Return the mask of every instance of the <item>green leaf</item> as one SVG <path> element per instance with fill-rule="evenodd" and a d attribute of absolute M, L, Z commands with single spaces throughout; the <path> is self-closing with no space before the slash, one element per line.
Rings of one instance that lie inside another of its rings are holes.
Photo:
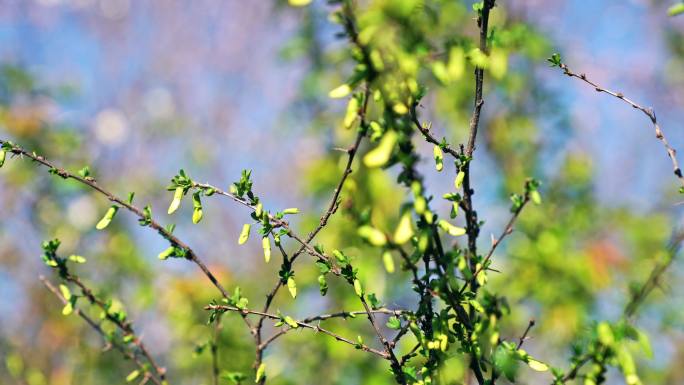
<path fill-rule="evenodd" d="M 387 242 L 387 238 L 383 232 L 371 226 L 367 225 L 363 225 L 358 228 L 357 232 L 359 236 L 360 236 L 373 246 L 384 246 Z"/>
<path fill-rule="evenodd" d="M 465 177 L 465 172 L 463 171 L 459 171 L 454 181 L 454 185 L 456 189 L 459 189 L 461 186 Z"/>
<path fill-rule="evenodd" d="M 238 242 L 239 245 L 246 243 L 249 237 L 250 233 L 251 225 L 249 224 L 244 224 L 241 231 Z"/>
<path fill-rule="evenodd" d="M 108 210 L 102 219 L 97 223 L 96 228 L 96 229 L 101 230 L 105 229 L 111 222 L 118 210 L 118 206 L 112 205 Z"/>
<path fill-rule="evenodd" d="M 371 168 L 384 166 L 390 159 L 395 146 L 398 140 L 398 134 L 393 131 L 388 131 L 382 138 L 378 146 L 366 154 L 363 159 L 363 162 L 366 166 Z"/>
<path fill-rule="evenodd" d="M 169 247 L 160 253 L 158 255 L 158 259 L 163 260 L 165 260 L 174 254 L 175 250 L 175 247 L 171 246 L 172 247 Z"/>
<path fill-rule="evenodd" d="M 66 315 L 70 315 L 73 311 L 73 305 L 71 301 L 68 301 L 64 306 L 62 310 L 62 314 L 66 316 Z"/>
<path fill-rule="evenodd" d="M 297 322 L 294 319 L 289 316 L 285 316 L 284 318 L 284 322 L 293 328 L 298 328 L 299 326 Z"/>
<path fill-rule="evenodd" d="M 255 383 L 258 383 L 264 377 L 265 373 L 266 366 L 265 363 L 261 363 L 257 369 L 255 379 Z"/>
<path fill-rule="evenodd" d="M 265 262 L 267 263 L 270 261 L 271 255 L 271 249 L 270 238 L 267 236 L 262 239 L 262 247 L 263 249 Z"/>
<path fill-rule="evenodd" d="M 328 289 L 328 285 L 326 280 L 325 275 L 322 274 L 318 276 L 319 289 L 322 296 L 325 296 L 327 293 Z"/>
<path fill-rule="evenodd" d="M 126 382 L 131 382 L 135 380 L 139 375 L 140 374 L 139 370 L 134 370 L 128 374 L 126 378 Z"/>
<path fill-rule="evenodd" d="M 284 210 L 281 212 L 284 214 L 297 214 L 299 213 L 299 209 L 297 208 L 288 208 Z"/>
<path fill-rule="evenodd" d="M 185 191 L 184 188 L 179 186 L 175 190 L 173 199 L 167 211 L 169 215 L 174 213 L 179 207 L 183 196 Z"/>
<path fill-rule="evenodd" d="M 382 254 L 382 258 L 385 269 L 388 273 L 393 273 L 395 270 L 395 266 L 394 261 L 392 255 L 390 251 L 386 251 Z"/>
<path fill-rule="evenodd" d="M 672 6 L 668 8 L 668 15 L 671 16 L 676 16 L 680 14 L 684 13 L 684 3 L 681 3 L 673 5 Z"/>
<path fill-rule="evenodd" d="M 200 192 L 198 191 L 193 194 L 193 212 L 192 221 L 195 225 L 201 221 L 203 214 L 202 205 L 200 197 Z"/>
<path fill-rule="evenodd" d="M 539 194 L 538 190 L 531 190 L 529 194 L 531 201 L 536 204 L 539 205 L 542 203 L 542 199 L 540 193 Z"/>
<path fill-rule="evenodd" d="M 297 288 L 296 283 L 293 277 L 291 275 L 287 280 L 287 285 L 289 292 L 292 297 L 292 298 L 296 298 L 297 294 Z"/>
<path fill-rule="evenodd" d="M 360 297 L 363 297 L 364 293 L 361 283 L 358 279 L 354 279 L 353 284 L 356 295 Z"/>
<path fill-rule="evenodd" d="M 358 116 L 360 105 L 359 101 L 356 97 L 352 97 L 349 101 L 343 121 L 343 126 L 346 128 L 351 128 L 351 127 Z"/>
<path fill-rule="evenodd" d="M 413 237 L 414 233 L 412 226 L 411 213 L 407 211 L 402 215 L 394 234 L 393 239 L 395 244 L 401 245 L 409 241 Z"/>
<path fill-rule="evenodd" d="M 68 287 L 66 285 L 60 284 L 59 287 L 61 293 L 65 300 L 69 301 L 70 300 L 72 296 L 70 291 Z"/>
<path fill-rule="evenodd" d="M 89 168 L 90 167 L 86 166 L 84 167 L 78 171 L 78 173 L 82 178 L 86 178 L 90 177 L 91 173 Z"/>
<path fill-rule="evenodd" d="M 86 262 L 86 259 L 83 257 L 79 255 L 71 255 L 67 258 L 71 261 L 77 263 L 82 264 Z"/>
<path fill-rule="evenodd" d="M 438 223 L 439 227 L 450 235 L 453 236 L 461 236 L 467 233 L 465 228 L 455 226 L 449 223 L 448 221 L 444 220 L 440 220 Z"/>
<path fill-rule="evenodd" d="M 444 156 L 443 151 L 440 146 L 436 145 L 435 145 L 433 149 L 433 154 L 435 162 L 435 166 L 437 171 L 440 172 L 443 170 L 443 158 Z"/>
<path fill-rule="evenodd" d="M 389 329 L 398 330 L 401 328 L 401 321 L 395 316 L 391 316 L 388 320 L 386 324 L 386 325 Z"/>
<path fill-rule="evenodd" d="M 534 359 L 529 359 L 527 362 L 528 366 L 532 369 L 536 371 L 543 372 L 548 370 L 550 368 L 546 364 Z"/>
<path fill-rule="evenodd" d="M 352 90 L 351 87 L 347 84 L 342 84 L 329 92 L 329 94 L 328 94 L 330 98 L 342 98 L 348 95 L 349 95 Z"/>

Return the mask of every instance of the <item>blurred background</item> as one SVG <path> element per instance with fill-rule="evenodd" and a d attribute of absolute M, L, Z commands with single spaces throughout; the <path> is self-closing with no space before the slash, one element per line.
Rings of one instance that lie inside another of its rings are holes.
<path fill-rule="evenodd" d="M 280 1 L 0 0 L 0 135 L 75 171 L 87 164 L 100 183 L 121 197 L 134 190 L 138 206 L 151 204 L 157 220 L 178 225 L 176 232 L 202 256 L 229 291 L 239 285 L 252 305 L 259 307 L 277 279 L 278 261 L 265 265 L 257 236 L 238 248 L 238 229 L 250 219 L 247 210 L 227 200 L 207 199 L 202 224 L 192 226 L 189 201 L 172 217 L 164 214 L 173 194 L 164 188 L 181 167 L 193 178 L 227 188 L 245 168 L 253 170 L 254 188 L 269 208 L 299 207 L 301 213 L 294 222 L 299 234 L 311 231 L 341 174 L 344 156 L 333 148 L 350 146 L 355 133 L 341 127 L 346 103 L 326 96 L 351 74 L 351 59 L 339 25 L 328 22 L 331 6 L 319 0 L 299 9 Z M 481 240 L 485 247 L 508 219 L 509 193 L 520 192 L 526 176 L 542 179 L 543 204 L 525 210 L 514 233 L 496 255 L 491 289 L 507 296 L 512 311 L 503 321 L 503 335 L 511 339 L 521 334 L 531 317 L 538 321 L 525 348 L 534 356 L 564 368 L 573 344 L 592 320 L 618 320 L 633 283 L 643 281 L 681 223 L 682 206 L 669 161 L 646 116 L 548 66 L 546 58 L 559 51 L 574 72 L 586 72 L 595 81 L 654 108 L 672 146 L 684 149 L 681 127 L 684 98 L 684 17 L 667 17 L 668 0 L 586 1 L 501 1 L 493 13 L 494 47 L 504 64 L 487 70 L 485 108 L 474 166 L 475 204 L 484 223 Z M 156 257 L 167 243 L 122 211 L 106 232 L 93 229 L 109 202 L 78 185 L 55 178 L 26 161 L 8 160 L 0 175 L 0 379 L 9 384 L 121 383 L 133 367 L 114 351 L 102 352 L 102 339 L 74 316 L 62 317 L 58 301 L 38 282 L 38 274 L 52 275 L 41 259 L 41 240 L 60 238 L 62 254 L 80 254 L 89 259 L 77 272 L 100 292 L 120 300 L 156 357 L 168 367 L 171 383 L 210 384 L 210 354 L 197 350 L 213 336 L 202 307 L 218 295 L 194 265 L 178 259 L 160 262 Z M 445 73 L 439 48 L 446 41 L 472 42 L 477 33 L 471 1 L 433 1 L 438 11 L 419 27 L 408 22 L 427 13 L 418 0 L 360 1 L 362 15 L 381 25 L 377 44 L 388 49 L 405 50 L 404 38 L 426 36 L 438 52 L 424 56 L 416 76 L 429 88 L 420 116 L 452 143 L 464 142 L 473 99 L 472 64 L 465 62 Z M 359 162 L 344 196 L 351 209 L 341 210 L 317 240 L 330 248 L 339 247 L 358 257 L 362 280 L 391 308 L 409 307 L 415 300 L 404 271 L 386 272 L 379 254 L 356 237 L 357 212 L 371 207 L 381 229 L 393 229 L 406 192 L 394 183 L 397 172 L 365 169 Z M 287 334 L 266 352 L 270 384 L 391 384 L 385 364 L 325 337 L 300 331 Z M 651 337 L 653 356 L 641 355 L 638 364 L 644 383 L 684 383 L 684 269 L 676 260 L 660 289 L 651 297 L 636 321 Z M 282 290 L 274 308 L 299 317 L 340 310 L 357 310 L 353 293 L 334 281 L 327 297 L 318 295 L 317 268 L 303 260 L 295 267 L 300 294 L 295 302 Z M 254 354 L 250 335 L 236 315 L 226 315 L 221 334 L 220 369 L 249 373 Z M 414 138 L 423 158 L 418 166 L 436 198 L 451 190 L 454 176 L 434 172 L 431 146 Z M 350 336 L 373 334 L 361 319 L 328 322 L 330 328 Z M 457 354 L 441 375 L 444 384 L 461 383 L 466 368 Z M 525 383 L 546 384 L 552 380 L 549 374 L 524 373 Z M 609 383 L 622 384 L 621 376 L 609 371 Z M 435 203 L 447 215 L 448 202 Z"/>

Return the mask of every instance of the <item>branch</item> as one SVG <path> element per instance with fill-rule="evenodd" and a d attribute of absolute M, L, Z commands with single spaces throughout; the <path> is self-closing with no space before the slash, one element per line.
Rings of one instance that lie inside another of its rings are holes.
<path fill-rule="evenodd" d="M 596 91 L 608 94 L 624 102 L 634 108 L 644 113 L 650 120 L 655 131 L 656 138 L 661 141 L 672 163 L 674 175 L 677 177 L 684 190 L 684 177 L 680 168 L 676 155 L 676 150 L 671 147 L 657 121 L 655 111 L 650 107 L 644 107 L 638 104 L 631 99 L 626 97 L 623 93 L 609 90 L 596 83 L 588 78 L 585 73 L 577 74 L 571 71 L 567 65 L 561 62 L 560 61 L 557 65 L 563 70 L 564 74 L 581 80 L 587 84 L 591 85 Z"/>
<path fill-rule="evenodd" d="M 100 326 L 100 325 L 85 314 L 78 308 L 74 307 L 73 311 L 80 317 L 99 334 L 100 334 L 108 346 L 112 346 L 128 359 L 134 362 L 137 367 L 144 373 L 146 378 L 158 385 L 162 385 L 163 381 L 153 376 L 147 369 L 145 364 L 138 359 L 138 357 L 123 346 L 109 339 L 106 333 Z M 65 305 L 69 303 L 55 287 L 42 274 L 39 278 L 47 288 L 50 291 Z"/>
<path fill-rule="evenodd" d="M 128 210 L 142 220 L 149 219 L 149 223 L 147 226 L 155 230 L 164 238 L 169 241 L 172 245 L 183 249 L 187 251 L 187 258 L 198 266 L 215 287 L 220 291 L 221 295 L 226 299 L 230 296 L 225 289 L 193 250 L 185 243 L 175 236 L 154 220 L 145 216 L 144 211 L 116 196 L 102 187 L 93 178 L 85 178 L 67 171 L 65 169 L 59 168 L 52 163 L 48 161 L 42 156 L 38 155 L 34 152 L 29 152 L 21 147 L 0 139 L 0 145 L 10 145 L 9 152 L 15 155 L 25 156 L 42 165 L 49 168 L 54 173 L 65 179 L 72 179 L 98 192 L 103 195 L 110 201 Z"/>
<path fill-rule="evenodd" d="M 308 322 L 300 321 L 294 321 L 298 326 L 313 330 L 316 332 L 320 332 L 334 338 L 339 341 L 343 342 L 356 347 L 361 350 L 377 355 L 385 359 L 389 359 L 386 353 L 370 347 L 364 344 L 360 344 L 321 327 L 317 325 L 313 325 Z M 206 310 L 215 310 L 235 312 L 244 315 L 256 315 L 272 319 L 280 320 L 281 316 L 274 314 L 246 309 L 240 309 L 235 307 L 223 305 L 209 305 L 204 308 Z"/>

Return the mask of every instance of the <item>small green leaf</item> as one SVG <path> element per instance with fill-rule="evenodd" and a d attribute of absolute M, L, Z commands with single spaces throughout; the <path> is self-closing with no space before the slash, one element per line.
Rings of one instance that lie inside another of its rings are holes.
<path fill-rule="evenodd" d="M 65 300 L 69 301 L 70 300 L 72 296 L 70 291 L 68 287 L 66 285 L 60 284 L 59 287 L 61 293 Z"/>
<path fill-rule="evenodd" d="M 349 101 L 345 115 L 343 121 L 343 126 L 346 128 L 350 128 L 358 116 L 358 113 L 360 105 L 359 101 L 356 97 L 352 97 Z"/>
<path fill-rule="evenodd" d="M 264 258 L 266 263 L 270 262 L 271 254 L 271 249 L 270 238 L 267 236 L 262 239 L 262 246 L 264 253 Z"/>
<path fill-rule="evenodd" d="M 292 318 L 289 316 L 285 316 L 284 319 L 285 323 L 287 323 L 290 327 L 294 328 L 298 328 L 299 326 L 297 322 Z"/>
<path fill-rule="evenodd" d="M 531 201 L 536 204 L 539 205 L 542 203 L 542 199 L 540 193 L 539 194 L 538 190 L 531 190 L 529 194 Z"/>
<path fill-rule="evenodd" d="M 385 268 L 388 273 L 393 273 L 395 270 L 395 266 L 394 261 L 392 255 L 390 251 L 385 251 L 382 255 L 383 263 Z"/>
<path fill-rule="evenodd" d="M 264 377 L 265 373 L 266 366 L 265 363 L 261 363 L 257 369 L 255 379 L 255 383 L 258 383 Z"/>
<path fill-rule="evenodd" d="M 86 178 L 90 177 L 91 173 L 89 168 L 90 167 L 86 166 L 84 167 L 78 171 L 78 173 L 82 178 Z"/>
<path fill-rule="evenodd" d="M 463 171 L 459 171 L 454 181 L 454 185 L 456 189 L 459 189 L 461 186 L 465 177 L 465 172 Z"/>
<path fill-rule="evenodd" d="M 347 84 L 342 84 L 329 92 L 329 94 L 328 94 L 330 98 L 342 98 L 348 95 L 351 91 L 351 87 Z"/>
<path fill-rule="evenodd" d="M 73 306 L 71 302 L 67 302 L 64 306 L 62 310 L 62 314 L 66 316 L 66 315 L 70 315 L 73 311 Z"/>
<path fill-rule="evenodd" d="M 179 207 L 181 202 L 181 200 L 184 194 L 184 188 L 182 187 L 176 187 L 173 199 L 167 211 L 169 215 L 174 213 Z"/>
<path fill-rule="evenodd" d="M 374 246 L 384 246 L 387 242 L 387 238 L 383 232 L 373 227 L 368 225 L 364 225 L 359 227 L 357 231 L 358 235 L 365 239 L 369 243 Z"/>
<path fill-rule="evenodd" d="M 363 159 L 363 162 L 366 166 L 371 168 L 384 166 L 390 159 L 395 146 L 398 140 L 398 134 L 393 131 L 388 131 L 382 138 L 378 146 L 366 154 Z"/>
<path fill-rule="evenodd" d="M 198 191 L 193 194 L 193 212 L 192 221 L 195 225 L 201 221 L 203 214 L 202 205 L 200 197 L 200 192 Z"/>
<path fill-rule="evenodd" d="M 118 210 L 118 206 L 111 206 L 106 213 L 102 219 L 97 223 L 96 228 L 96 229 L 101 230 L 105 229 L 111 222 Z"/>
<path fill-rule="evenodd" d="M 401 323 L 399 319 L 395 316 L 391 316 L 388 320 L 386 324 L 387 327 L 394 330 L 399 330 L 401 327 Z"/>
<path fill-rule="evenodd" d="M 173 255 L 175 251 L 175 247 L 171 246 L 160 253 L 158 255 L 158 259 L 162 260 L 166 260 L 169 257 Z"/>
<path fill-rule="evenodd" d="M 546 364 L 534 359 L 529 359 L 527 363 L 530 368 L 536 371 L 543 372 L 548 370 L 550 368 Z"/>
<path fill-rule="evenodd" d="M 453 236 L 461 236 L 465 234 L 466 234 L 466 229 L 461 227 L 455 226 L 451 224 L 445 220 L 440 220 L 438 223 L 439 227 L 450 235 Z"/>
<path fill-rule="evenodd" d="M 668 8 L 668 15 L 671 16 L 676 16 L 680 14 L 684 13 L 684 3 L 681 3 L 673 5 L 672 6 Z"/>
<path fill-rule="evenodd" d="M 435 166 L 437 171 L 440 172 L 443 170 L 443 155 L 444 157 L 443 151 L 440 146 L 436 145 L 435 145 L 433 149 L 433 154 L 435 162 Z"/>
<path fill-rule="evenodd" d="M 249 237 L 250 233 L 251 225 L 249 224 L 244 224 L 241 231 L 238 242 L 239 245 L 246 243 Z"/>
<path fill-rule="evenodd" d="M 126 378 L 126 382 L 131 382 L 135 380 L 139 375 L 140 374 L 139 370 L 134 370 L 128 374 Z"/>
<path fill-rule="evenodd" d="M 393 237 L 394 243 L 401 245 L 409 241 L 413 237 L 414 233 L 412 226 L 411 216 L 410 212 L 406 211 L 402 216 L 398 224 Z"/>
<path fill-rule="evenodd" d="M 293 277 L 291 275 L 287 280 L 287 285 L 289 292 L 292 297 L 292 298 L 296 298 L 297 294 L 297 288 L 296 283 Z"/>
<path fill-rule="evenodd" d="M 354 279 L 353 284 L 356 295 L 360 297 L 363 297 L 364 294 L 363 289 L 361 283 L 358 279 Z"/>
<path fill-rule="evenodd" d="M 281 212 L 284 214 L 298 214 L 299 212 L 298 208 L 288 208 L 284 210 Z"/>
<path fill-rule="evenodd" d="M 71 261 L 77 263 L 82 264 L 86 262 L 86 259 L 83 257 L 79 255 L 71 255 L 67 258 Z"/>
<path fill-rule="evenodd" d="M 318 276 L 319 289 L 322 296 L 325 296 L 328 290 L 328 285 L 326 280 L 325 275 L 322 274 Z"/>

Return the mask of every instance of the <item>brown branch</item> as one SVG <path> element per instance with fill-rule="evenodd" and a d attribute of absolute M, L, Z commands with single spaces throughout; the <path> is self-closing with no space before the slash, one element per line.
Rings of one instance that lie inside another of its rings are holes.
<path fill-rule="evenodd" d="M 142 340 L 136 334 L 132 325 L 132 321 L 128 320 L 121 320 L 110 313 L 107 304 L 96 296 L 94 294 L 91 289 L 86 286 L 78 277 L 71 274 L 68 271 L 64 270 L 64 280 L 72 283 L 79 287 L 82 293 L 88 300 L 92 304 L 100 308 L 104 313 L 106 318 L 120 329 L 124 334 L 132 337 L 132 343 L 136 345 L 146 359 L 155 370 L 162 381 L 165 380 L 166 369 L 158 365 L 153 357 L 149 352 Z"/>
<path fill-rule="evenodd" d="M 128 359 L 134 362 L 137 367 L 144 373 L 146 378 L 158 385 L 162 385 L 164 380 L 161 380 L 152 375 L 147 369 L 145 364 L 134 354 L 120 344 L 109 340 L 105 331 L 101 328 L 99 324 L 93 320 L 78 308 L 74 307 L 73 312 L 79 316 L 100 335 L 107 344 L 107 346 L 112 346 Z M 51 282 L 41 275 L 39 278 L 46 287 L 51 292 L 65 305 L 69 303 Z"/>
<path fill-rule="evenodd" d="M 535 320 L 531 319 L 529 322 L 527 327 L 524 332 L 519 339 L 516 349 L 520 349 L 525 341 L 529 332 L 531 329 L 535 324 Z"/>
<path fill-rule="evenodd" d="M 577 74 L 571 71 L 569 67 L 564 63 L 560 63 L 559 67 L 563 70 L 565 75 L 579 79 L 593 87 L 596 91 L 608 94 L 626 103 L 635 109 L 639 110 L 649 118 L 653 126 L 656 137 L 663 145 L 671 161 L 674 173 L 683 188 L 684 186 L 684 177 L 680 168 L 676 155 L 676 151 L 669 143 L 666 138 L 657 121 L 655 111 L 650 107 L 644 107 L 640 105 L 620 92 L 612 91 L 607 89 L 588 78 L 585 73 Z"/>
<path fill-rule="evenodd" d="M 356 347 L 362 350 L 379 356 L 387 360 L 388 357 L 386 353 L 368 346 L 364 344 L 360 344 L 328 330 L 320 327 L 319 325 L 313 325 L 310 323 L 302 321 L 295 321 L 298 326 L 320 332 L 334 338 L 339 341 L 343 342 Z M 204 308 L 206 310 L 218 310 L 235 312 L 244 315 L 258 315 L 267 318 L 281 320 L 280 316 L 274 314 L 246 309 L 240 309 L 235 307 L 223 305 L 209 305 Z"/>
<path fill-rule="evenodd" d="M 98 192 L 103 195 L 110 201 L 128 210 L 142 220 L 148 219 L 141 209 L 116 196 L 101 186 L 93 178 L 85 178 L 67 171 L 65 169 L 59 168 L 52 163 L 48 161 L 42 156 L 38 155 L 34 152 L 30 152 L 16 145 L 12 144 L 9 152 L 16 155 L 25 156 L 40 164 L 49 168 L 56 174 L 65 179 L 72 179 Z M 147 226 L 155 230 L 173 245 L 187 251 L 187 258 L 198 266 L 204 274 L 219 291 L 224 298 L 229 298 L 229 294 L 198 256 L 189 246 L 174 235 L 153 219 L 149 218 L 149 223 Z M 0 139 L 0 145 L 9 143 Z"/>
<path fill-rule="evenodd" d="M 530 200 L 528 188 L 526 187 L 521 204 L 516 208 L 501 234 L 494 240 L 490 249 L 480 265 L 474 272 L 472 277 L 461 289 L 459 294 L 463 294 L 468 286 L 469 285 L 473 286 L 473 284 L 477 282 L 477 275 L 481 272 L 488 268 L 487 266 L 499 244 L 501 244 L 504 239 L 513 232 L 513 227 L 519 215 Z M 528 181 L 526 185 L 530 182 Z"/>

